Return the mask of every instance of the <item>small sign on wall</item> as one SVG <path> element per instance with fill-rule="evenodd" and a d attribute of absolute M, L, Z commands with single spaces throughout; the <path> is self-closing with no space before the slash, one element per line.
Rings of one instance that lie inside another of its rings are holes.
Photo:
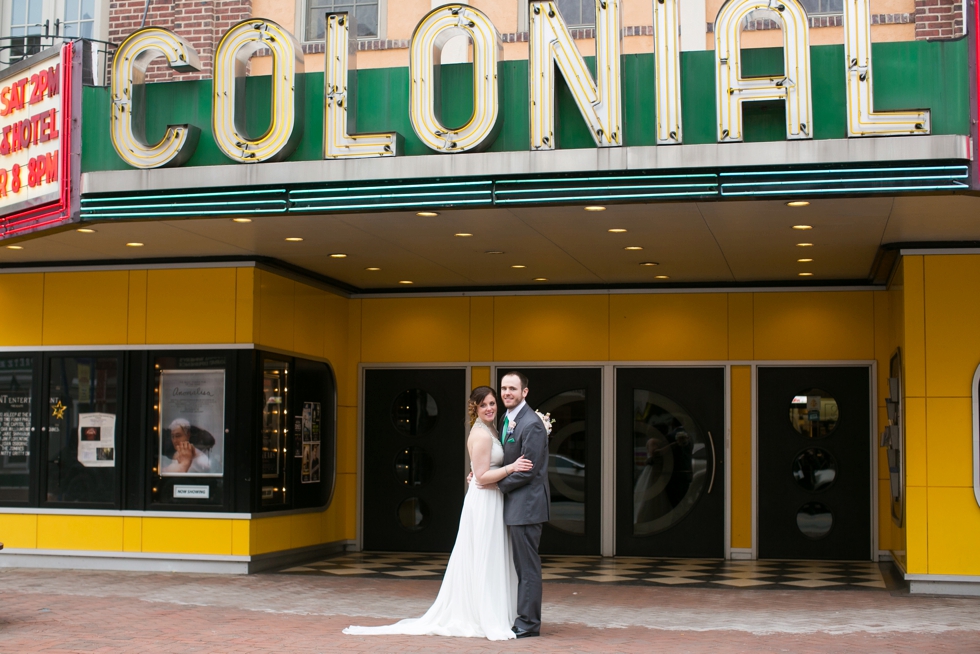
<path fill-rule="evenodd" d="M 209 499 L 210 487 L 206 485 L 175 485 L 173 488 L 173 497 L 185 499 Z"/>

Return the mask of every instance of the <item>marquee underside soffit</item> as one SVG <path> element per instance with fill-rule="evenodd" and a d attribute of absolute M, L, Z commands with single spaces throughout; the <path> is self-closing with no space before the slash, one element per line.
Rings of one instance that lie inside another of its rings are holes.
<path fill-rule="evenodd" d="M 442 288 L 470 289 L 505 287 L 702 284 L 868 281 L 879 249 L 888 243 L 980 241 L 980 198 L 963 195 L 812 199 L 809 206 L 794 209 L 781 200 L 609 205 L 604 211 L 590 212 L 579 206 L 440 210 L 436 216 L 423 217 L 410 212 L 309 215 L 253 216 L 251 223 L 234 223 L 230 217 L 85 224 L 96 233 L 79 233 L 73 229 L 18 242 L 21 249 L 0 248 L 0 268 L 30 263 L 69 264 L 73 262 L 206 257 L 270 257 L 364 290 Z M 793 225 L 809 225 L 813 229 L 797 230 Z M 799 272 L 812 272 L 813 277 L 800 277 Z"/>

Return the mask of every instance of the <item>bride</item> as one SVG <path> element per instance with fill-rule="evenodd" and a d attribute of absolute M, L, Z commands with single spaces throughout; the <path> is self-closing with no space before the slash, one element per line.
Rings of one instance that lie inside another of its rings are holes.
<path fill-rule="evenodd" d="M 517 613 L 517 579 L 510 540 L 503 518 L 504 495 L 496 488 L 496 483 L 513 472 L 531 470 L 533 463 L 522 456 L 512 464 L 501 467 L 504 452 L 493 424 L 497 409 L 496 393 L 490 387 L 480 386 L 471 393 L 468 409 L 472 425 L 467 441 L 473 475 L 465 498 L 457 537 L 439 593 L 434 603 L 421 618 L 404 620 L 392 625 L 373 627 L 352 626 L 342 631 L 347 635 L 430 635 L 468 637 L 485 637 L 491 640 L 504 640 L 516 637 L 512 629 Z"/>

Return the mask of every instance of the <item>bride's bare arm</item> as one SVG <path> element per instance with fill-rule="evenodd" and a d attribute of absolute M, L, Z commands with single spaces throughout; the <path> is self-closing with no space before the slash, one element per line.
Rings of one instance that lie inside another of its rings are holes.
<path fill-rule="evenodd" d="M 490 469 L 492 446 L 489 435 L 477 433 L 470 435 L 468 442 L 468 447 L 473 467 L 473 473 L 477 484 L 484 486 L 498 482 L 513 472 L 530 470 L 534 464 L 522 456 L 515 462 L 497 469 Z"/>

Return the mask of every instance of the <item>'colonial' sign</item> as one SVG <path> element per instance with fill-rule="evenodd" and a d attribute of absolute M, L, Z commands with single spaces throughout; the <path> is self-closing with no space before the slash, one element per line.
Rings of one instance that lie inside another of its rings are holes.
<path fill-rule="evenodd" d="M 415 134 L 431 151 L 452 154 L 484 150 L 492 144 L 500 128 L 500 80 L 497 72 L 503 49 L 501 36 L 486 14 L 466 4 L 452 3 L 433 9 L 417 25 L 410 44 L 410 119 Z M 273 21 L 258 18 L 243 21 L 226 32 L 215 52 L 212 106 L 212 132 L 219 149 L 233 161 L 252 163 L 281 160 L 293 153 L 304 125 L 302 87 L 296 76 L 304 71 L 303 50 L 292 35 Z M 556 67 L 566 81 L 583 120 L 589 127 L 596 147 L 620 147 L 624 144 L 621 63 L 623 29 L 621 0 L 596 0 L 596 74 L 588 67 L 554 1 L 531 0 L 529 8 L 529 148 L 533 151 L 556 149 L 555 110 Z M 753 10 L 774 8 L 772 0 L 726 0 L 715 22 L 715 86 L 718 143 L 743 141 L 742 106 L 745 102 L 775 100 L 786 102 L 786 139 L 813 139 L 813 119 L 808 17 L 800 0 L 781 0 L 777 6 L 782 20 L 784 75 L 746 78 L 741 71 L 741 22 Z M 161 56 L 175 71 L 197 70 L 201 66 L 196 52 L 184 39 L 167 29 L 152 27 L 135 31 L 118 49 L 113 62 L 111 137 L 116 153 L 131 166 L 142 168 L 182 165 L 195 150 L 200 129 L 193 125 L 170 125 L 160 142 L 147 142 L 141 89 L 149 62 Z M 355 65 L 349 15 L 339 12 L 326 14 L 323 158 L 330 159 L 398 156 L 402 137 L 396 133 L 357 134 L 349 107 L 355 101 L 356 89 L 348 87 L 349 71 Z M 931 133 L 930 110 L 875 112 L 873 95 L 869 0 L 844 0 L 847 136 L 853 138 L 882 135 L 922 135 Z M 656 106 L 649 119 L 656 121 L 658 145 L 683 144 L 679 31 L 680 0 L 652 0 L 654 21 Z M 473 112 L 462 127 L 450 127 L 441 120 L 437 69 L 444 44 L 462 34 L 471 41 Z M 241 79 L 249 56 L 264 49 L 272 55 L 272 121 L 263 134 L 250 134 L 244 125 Z"/>

